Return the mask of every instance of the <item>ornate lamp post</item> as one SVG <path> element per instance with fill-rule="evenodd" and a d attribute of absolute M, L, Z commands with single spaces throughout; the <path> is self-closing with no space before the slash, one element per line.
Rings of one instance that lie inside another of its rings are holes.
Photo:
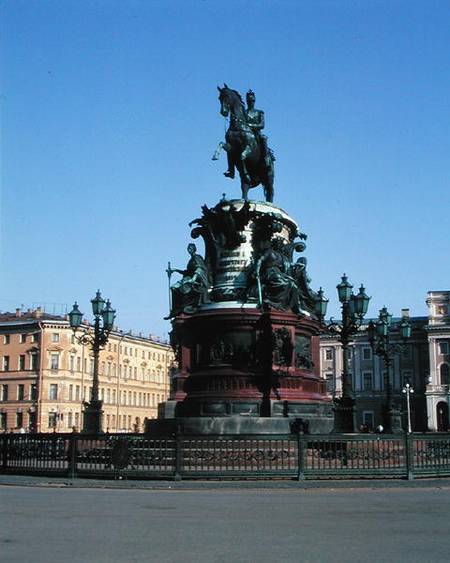
<path fill-rule="evenodd" d="M 392 395 L 392 387 L 390 370 L 395 354 L 401 352 L 411 335 L 411 325 L 407 317 L 403 317 L 399 327 L 400 335 L 402 340 L 401 344 L 390 342 L 390 336 L 392 325 L 392 316 L 384 306 L 379 312 L 379 316 L 377 322 L 370 321 L 368 328 L 369 340 L 372 348 L 377 355 L 383 359 L 385 371 L 384 381 L 385 393 L 386 395 L 384 413 L 384 425 L 386 432 L 395 433 L 402 431 L 401 422 L 401 414 L 398 408 L 394 405 Z"/>
<path fill-rule="evenodd" d="M 85 406 L 83 428 L 83 432 L 91 434 L 100 434 L 102 427 L 102 402 L 99 398 L 99 353 L 108 341 L 109 335 L 113 327 L 116 311 L 112 308 L 109 300 L 105 301 L 102 297 L 99 290 L 97 292 L 95 298 L 91 300 L 93 314 L 94 316 L 94 333 L 86 329 L 81 336 L 76 336 L 76 332 L 82 322 L 83 315 L 79 310 L 77 302 L 74 303 L 73 309 L 69 314 L 69 320 L 75 336 L 80 344 L 86 344 L 90 345 L 94 356 L 92 392 L 89 402 L 85 402 Z"/>
<path fill-rule="evenodd" d="M 407 424 L 408 430 L 406 431 L 410 434 L 412 432 L 411 417 L 410 395 L 414 393 L 414 389 L 411 387 L 409 383 L 406 383 L 405 387 L 402 389 L 402 393 L 406 394 L 407 408 Z"/>
<path fill-rule="evenodd" d="M 365 288 L 362 284 L 358 293 L 354 295 L 352 291 L 353 287 L 349 282 L 345 273 L 342 277 L 341 282 L 337 285 L 338 297 L 342 307 L 342 318 L 340 322 L 336 322 L 332 319 L 326 330 L 337 336 L 342 348 L 342 396 L 335 399 L 335 421 L 334 432 L 341 433 L 355 432 L 355 417 L 354 408 L 355 402 L 351 376 L 349 368 L 348 349 L 353 335 L 357 332 L 361 325 L 364 317 L 367 312 L 370 298 L 365 292 Z"/>

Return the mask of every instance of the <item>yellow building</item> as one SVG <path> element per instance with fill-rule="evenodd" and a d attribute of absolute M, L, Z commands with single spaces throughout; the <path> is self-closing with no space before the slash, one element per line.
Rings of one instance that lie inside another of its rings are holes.
<path fill-rule="evenodd" d="M 93 356 L 89 346 L 78 343 L 66 318 L 48 314 L 39 309 L 23 312 L 19 309 L 14 313 L 0 313 L 0 432 L 66 432 L 82 429 L 83 402 L 89 400 L 92 386 Z M 154 339 L 113 330 L 105 347 L 100 353 L 99 369 L 100 397 L 103 402 L 103 430 L 113 432 L 143 431 L 145 418 L 157 418 L 158 404 L 166 400 L 169 394 L 170 375 L 174 359 L 171 347 L 166 343 Z"/>

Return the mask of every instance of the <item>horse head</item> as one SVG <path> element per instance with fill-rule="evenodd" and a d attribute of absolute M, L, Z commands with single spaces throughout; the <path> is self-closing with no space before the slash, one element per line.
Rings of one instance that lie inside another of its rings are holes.
<path fill-rule="evenodd" d="M 233 113 L 236 113 L 238 109 L 243 109 L 243 103 L 242 99 L 240 95 L 237 91 L 230 89 L 225 82 L 223 88 L 217 87 L 219 94 L 219 99 L 221 106 L 220 112 L 222 116 L 227 117 L 230 111 Z"/>

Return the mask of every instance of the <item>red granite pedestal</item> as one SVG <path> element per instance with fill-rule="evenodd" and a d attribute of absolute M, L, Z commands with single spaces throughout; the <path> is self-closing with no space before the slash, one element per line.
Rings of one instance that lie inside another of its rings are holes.
<path fill-rule="evenodd" d="M 181 315 L 173 320 L 172 338 L 177 354 L 179 372 L 174 376 L 170 400 L 160 407 L 160 421 L 150 421 L 149 431 L 167 429 L 175 423 L 181 424 L 185 433 L 226 433 L 290 433 L 293 424 L 309 433 L 328 433 L 333 427 L 332 401 L 326 393 L 324 380 L 319 377 L 319 324 L 308 317 L 273 309 L 262 311 L 255 306 L 235 306 L 221 307 L 217 304 L 210 308 L 205 308 L 193 315 Z"/>

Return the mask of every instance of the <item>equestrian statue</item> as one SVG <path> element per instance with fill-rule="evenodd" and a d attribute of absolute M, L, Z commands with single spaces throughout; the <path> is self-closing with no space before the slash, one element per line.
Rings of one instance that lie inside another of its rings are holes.
<path fill-rule="evenodd" d="M 252 89 L 248 91 L 246 97 L 247 105 L 246 109 L 239 93 L 224 84 L 223 88 L 218 87 L 219 92 L 220 110 L 221 115 L 225 117 L 230 116 L 230 124 L 225 136 L 225 142 L 220 142 L 212 160 L 217 160 L 222 149 L 226 150 L 228 161 L 228 170 L 223 174 L 227 177 L 233 179 L 235 175 L 235 168 L 239 173 L 241 184 L 242 198 L 248 201 L 248 190 L 262 184 L 264 189 L 265 198 L 267 202 L 273 202 L 274 190 L 274 156 L 267 144 L 267 137 L 261 133 L 264 126 L 264 112 L 255 108 L 255 95 Z"/>

